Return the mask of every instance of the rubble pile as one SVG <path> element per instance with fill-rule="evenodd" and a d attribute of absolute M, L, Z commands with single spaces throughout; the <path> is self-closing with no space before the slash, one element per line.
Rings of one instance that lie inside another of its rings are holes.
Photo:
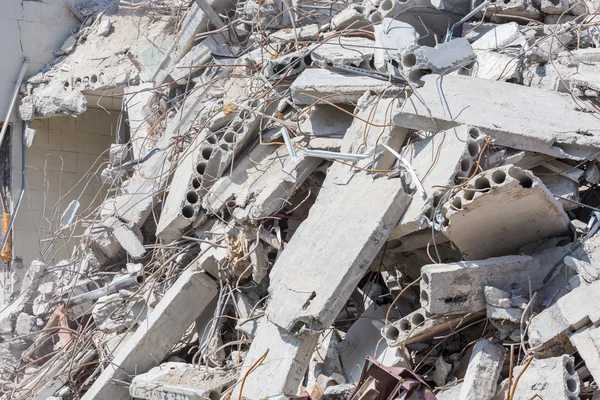
<path fill-rule="evenodd" d="M 0 312 L 0 378 L 5 399 L 353 399 L 600 399 L 600 234 L 600 118 L 600 36 L 597 1 L 538 1 L 368 0 L 352 2 L 297 0 L 241 0 L 98 1 L 74 7 L 82 19 L 81 29 L 70 37 L 54 63 L 26 82 L 19 112 L 23 121 L 82 113 L 88 108 L 86 93 L 122 88 L 122 120 L 129 134 L 116 134 L 108 165 L 98 171 L 110 193 L 98 209 L 63 215 L 64 229 L 87 228 L 69 260 L 44 259 L 12 267 L 12 299 Z"/>

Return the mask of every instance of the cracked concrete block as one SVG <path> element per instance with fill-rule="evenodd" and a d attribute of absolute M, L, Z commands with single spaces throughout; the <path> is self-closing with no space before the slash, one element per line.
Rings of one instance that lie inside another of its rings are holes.
<path fill-rule="evenodd" d="M 328 64 L 339 65 L 361 66 L 368 65 L 371 59 L 373 58 L 375 42 L 369 39 L 357 37 L 336 37 L 314 46 L 314 49 L 311 54 L 312 60 L 320 65 Z"/>
<path fill-rule="evenodd" d="M 514 46 L 524 46 L 526 43 L 526 36 L 521 32 L 520 27 L 516 22 L 510 22 L 498 25 L 484 33 L 476 40 L 472 44 L 473 50 L 501 50 L 507 47 Z"/>
<path fill-rule="evenodd" d="M 352 116 L 328 104 L 316 104 L 313 109 L 309 112 L 309 116 L 300 125 L 300 132 L 319 137 L 325 136 L 330 137 L 342 137 L 350 126 L 353 120 Z M 273 133 L 281 131 L 276 127 Z M 263 140 L 265 140 L 265 133 L 263 133 Z M 600 181 L 600 172 L 599 174 L 599 183 Z"/>
<path fill-rule="evenodd" d="M 271 303 L 277 307 L 268 307 L 266 312 L 270 321 L 293 333 L 306 329 L 321 330 L 331 325 L 336 317 L 407 207 L 411 197 L 403 189 L 402 180 L 375 177 L 362 171 L 357 172 L 338 162 L 331 167 L 307 219 L 301 224 L 283 252 L 279 256 L 270 274 Z M 369 126 L 365 134 L 365 123 L 356 118 L 344 138 L 341 151 L 350 153 L 371 151 L 375 146 L 375 142 L 387 144 L 393 148 L 399 148 L 404 140 L 406 132 L 395 128 L 376 128 Z M 374 123 L 380 125 L 389 123 L 389 110 L 394 99 L 383 102 L 377 96 L 365 95 L 359 104 L 357 112 L 361 119 L 369 119 Z M 359 161 L 359 166 L 373 163 L 374 169 L 389 169 L 396 160 L 388 151 L 372 159 Z M 347 199 L 337 207 L 331 208 L 331 201 L 341 198 Z M 302 273 L 303 279 L 298 279 L 296 266 L 305 265 Z M 345 249 L 335 253 L 325 250 L 332 248 Z M 336 226 L 335 234 L 331 231 L 330 226 Z M 361 227 L 360 233 L 356 229 L 357 225 Z"/>
<path fill-rule="evenodd" d="M 557 355 L 573 349 L 568 337 L 573 332 L 589 324 L 593 314 L 597 311 L 595 306 L 600 300 L 600 281 L 596 281 L 587 286 L 580 286 L 562 297 L 554 304 L 532 318 L 528 326 L 529 343 L 535 352 L 544 355 Z"/>
<path fill-rule="evenodd" d="M 569 400 L 579 398 L 581 387 L 580 379 L 576 371 L 573 357 L 566 355 L 562 355 L 558 357 L 542 359 L 534 359 L 521 376 L 515 390 L 514 399 L 530 399 L 536 396 L 546 399 Z M 525 366 L 516 366 L 513 371 L 513 377 L 519 376 L 523 370 Z M 539 379 L 543 376 L 543 380 Z"/>
<path fill-rule="evenodd" d="M 463 38 L 457 38 L 441 44 L 435 47 L 421 46 L 411 46 L 402 52 L 401 64 L 404 72 L 409 79 L 414 82 L 420 82 L 422 77 L 427 74 L 440 74 L 449 72 L 455 68 L 464 66 L 468 64 L 475 58 L 475 54 L 468 40 Z"/>
<path fill-rule="evenodd" d="M 102 222 L 102 225 L 111 231 L 112 235 L 119 244 L 121 248 L 127 252 L 132 258 L 140 258 L 144 256 L 146 252 L 142 242 L 142 235 L 139 228 L 129 226 L 115 217 L 111 217 Z M 117 246 L 112 244 L 110 249 L 114 248 L 116 250 Z M 116 258 L 116 254 L 115 257 L 109 257 L 112 258 Z"/>
<path fill-rule="evenodd" d="M 578 202 L 580 201 L 579 190 L 579 184 L 570 179 L 560 175 L 550 174 L 539 174 L 538 177 L 550 192 L 555 196 L 561 196 L 574 201 Z M 565 211 L 566 211 L 580 207 L 577 203 L 559 198 L 555 198 Z"/>
<path fill-rule="evenodd" d="M 572 344 L 577 350 L 579 354 L 584 361 L 586 366 L 596 381 L 600 380 L 600 328 L 586 328 L 581 329 L 570 336 L 569 339 Z"/>
<path fill-rule="evenodd" d="M 523 17 L 537 20 L 541 20 L 541 13 L 534 1 L 530 0 L 505 0 L 507 1 L 494 2 L 494 7 L 486 11 L 486 17 L 490 18 L 494 22 L 502 23 L 506 21 L 506 17 Z M 474 7 L 478 6 L 483 0 L 477 0 L 472 2 L 473 6 Z M 481 17 L 482 11 L 477 14 Z M 495 14 L 501 14 L 501 16 L 495 16 Z"/>
<path fill-rule="evenodd" d="M 408 315 L 386 326 L 381 329 L 381 334 L 385 339 L 388 346 L 393 347 L 403 346 L 406 344 L 416 343 L 428 340 L 442 333 L 467 323 L 471 319 L 479 317 L 476 313 L 469 318 L 462 315 L 432 315 L 427 312 L 425 308 L 419 308 Z"/>
<path fill-rule="evenodd" d="M 28 335 L 36 331 L 36 325 L 37 317 L 33 315 L 30 315 L 26 313 L 20 313 L 17 317 L 15 324 L 15 328 L 14 331 L 16 336 Z"/>
<path fill-rule="evenodd" d="M 459 70 L 460 74 L 497 81 L 508 81 L 513 83 L 521 81 L 523 63 L 520 58 L 507 55 L 495 52 L 483 50 L 475 50 L 476 60 L 472 66 Z"/>
<path fill-rule="evenodd" d="M 232 385 L 237 379 L 237 372 L 233 369 L 197 368 L 190 364 L 179 362 L 166 362 L 145 373 L 135 376 L 129 388 L 129 394 L 135 399 L 157 400 L 181 398 L 182 399 L 202 399 L 219 397 L 223 389 Z"/>
<path fill-rule="evenodd" d="M 481 147 L 481 143 L 486 137 L 480 130 L 475 127 L 465 125 L 438 133 L 418 142 L 405 146 L 402 150 L 401 154 L 413 168 L 425 190 L 426 197 L 416 194 L 413 198 L 399 224 L 390 235 L 390 239 L 397 239 L 418 231 L 423 227 L 423 216 L 433 221 L 433 213 L 445 191 L 442 186 L 461 184 L 469 176 L 476 163 Z M 445 155 L 441 158 L 439 154 Z"/>
<path fill-rule="evenodd" d="M 423 78 L 425 84 L 409 97 L 395 113 L 394 123 L 407 128 L 435 132 L 464 124 L 470 124 L 478 127 L 486 134 L 492 137 L 497 145 L 551 155 L 558 158 L 584 159 L 595 154 L 600 146 L 600 139 L 592 135 L 580 135 L 573 128 L 572 121 L 578 121 L 578 130 L 593 132 L 597 126 L 597 122 L 593 115 L 582 109 L 575 103 L 570 94 L 566 94 L 490 80 L 456 75 L 447 75 L 443 77 L 431 75 Z M 515 118 L 514 110 L 518 110 L 519 118 Z M 495 110 L 491 115 L 487 110 Z"/>
<path fill-rule="evenodd" d="M 129 393 L 127 387 L 113 384 L 114 379 L 127 381 L 129 376 L 147 372 L 165 357 L 188 329 L 193 322 L 203 311 L 218 293 L 218 287 L 214 280 L 201 270 L 201 265 L 194 264 L 181 274 L 174 284 L 167 291 L 156 307 L 140 325 L 130 338 L 119 346 L 111 363 L 107 365 L 102 373 L 83 396 L 82 400 L 101 400 L 109 398 L 113 400 L 129 400 Z"/>
<path fill-rule="evenodd" d="M 272 323 L 265 318 L 261 318 L 253 341 L 240 372 L 240 376 L 244 376 L 250 368 L 260 358 L 267 354 L 262 363 L 258 364 L 252 375 L 253 379 L 247 380 L 242 393 L 243 397 L 249 399 L 259 399 L 280 395 L 295 395 L 304 376 L 310 359 L 318 340 L 318 334 L 306 331 L 301 337 L 292 334 Z M 241 400 L 240 388 L 235 388 L 232 393 L 232 400 Z"/>
<path fill-rule="evenodd" d="M 493 168 L 474 176 L 461 192 L 448 200 L 442 207 L 442 214 L 445 218 L 442 229 L 444 233 L 461 251 L 466 260 L 482 259 L 516 253 L 521 246 L 552 236 L 568 233 L 569 219 L 562 207 L 536 176 L 530 172 L 513 166 Z"/>
<path fill-rule="evenodd" d="M 312 63 L 312 59 L 310 55 L 310 51 L 307 49 L 303 49 L 272 59 L 267 59 L 262 73 L 264 74 L 266 78 L 274 79 L 278 79 L 284 76 L 290 77 L 297 75 L 303 71 Z"/>
<path fill-rule="evenodd" d="M 375 68 L 382 73 L 388 72 L 388 63 L 395 63 L 399 66 L 400 52 L 409 47 L 417 44 L 419 36 L 414 27 L 407 23 L 390 18 L 384 18 L 381 23 L 374 26 L 375 42 L 374 60 Z M 388 50 L 390 49 L 398 49 L 396 50 Z"/>
<path fill-rule="evenodd" d="M 311 68 L 304 71 L 295 79 L 290 88 L 293 101 L 300 104 L 311 104 L 321 98 L 325 98 L 328 102 L 336 104 L 356 104 L 361 95 L 370 90 L 376 92 L 381 93 L 387 89 L 386 94 L 391 95 L 398 93 L 395 88 L 390 88 L 388 82 L 379 79 L 363 76 L 361 76 L 359 80 L 355 74 L 346 74 L 320 68 Z M 317 91 L 311 88 L 312 86 L 316 87 Z"/>
<path fill-rule="evenodd" d="M 112 166 L 119 166 L 128 160 L 130 155 L 130 147 L 126 144 L 116 144 L 112 143 L 109 152 L 109 160 Z"/>
<path fill-rule="evenodd" d="M 540 286 L 545 274 L 539 272 L 539 264 L 538 260 L 529 256 L 505 256 L 485 260 L 473 261 L 465 261 L 447 264 L 432 264 L 423 266 L 421 270 L 421 305 L 431 314 L 465 313 L 481 311 L 486 309 L 485 286 L 492 286 L 516 294 L 527 294 L 529 290 L 528 278 L 531 278 L 532 287 L 536 288 Z"/>
<path fill-rule="evenodd" d="M 470 400 L 474 399 L 481 400 L 490 400 L 495 394 L 499 376 L 504 364 L 505 354 L 506 352 L 503 346 L 493 344 L 485 339 L 479 339 L 474 346 L 458 399 L 461 400 Z"/>
<path fill-rule="evenodd" d="M 334 15 L 331 21 L 331 27 L 335 30 L 354 29 L 368 28 L 370 25 L 369 21 L 364 17 L 363 12 L 363 6 L 356 4 L 351 4 L 340 12 Z"/>

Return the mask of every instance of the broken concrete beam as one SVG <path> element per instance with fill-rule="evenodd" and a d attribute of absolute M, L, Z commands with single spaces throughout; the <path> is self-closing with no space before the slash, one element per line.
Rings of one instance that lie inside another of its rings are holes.
<path fill-rule="evenodd" d="M 116 350 L 114 357 L 83 397 L 83 400 L 100 400 L 109 398 L 113 400 L 124 400 L 129 399 L 128 387 L 114 384 L 113 380 L 126 381 L 129 376 L 140 374 L 148 371 L 164 358 L 172 348 L 181 338 L 193 322 L 209 304 L 218 293 L 218 287 L 214 280 L 201 270 L 201 265 L 194 264 L 181 274 L 177 280 L 168 290 L 157 306 L 140 325 L 133 335 Z"/>
<path fill-rule="evenodd" d="M 513 385 L 517 385 L 514 391 L 514 399 L 530 399 L 536 396 L 546 399 L 554 399 L 567 400 L 579 398 L 581 387 L 580 379 L 576 371 L 573 357 L 566 355 L 562 355 L 558 357 L 542 359 L 534 359 L 526 369 L 523 365 L 515 367 L 512 374 L 513 377 L 520 376 L 519 382 L 513 381 Z M 542 376 L 543 381 L 539 380 Z"/>
<path fill-rule="evenodd" d="M 580 286 L 562 297 L 554 304 L 532 318 L 528 326 L 528 332 L 529 342 L 534 352 L 544 355 L 553 355 L 562 354 L 567 350 L 573 350 L 568 336 L 573 332 L 589 324 L 594 319 L 598 319 L 592 315 L 597 311 L 595 306 L 600 300 L 600 281 L 596 281 L 587 286 Z"/>
<path fill-rule="evenodd" d="M 219 397 L 223 389 L 232 385 L 237 380 L 237 374 L 235 370 L 208 368 L 197 368 L 191 364 L 176 362 L 167 362 L 153 368 L 147 372 L 134 377 L 129 388 L 129 392 L 132 397 L 137 399 L 160 400 L 173 398 L 190 399 L 202 399 Z"/>
<path fill-rule="evenodd" d="M 253 341 L 240 372 L 240 376 L 245 376 L 252 366 L 256 365 L 249 379 L 246 380 L 242 394 L 240 384 L 232 390 L 232 399 L 259 399 L 280 395 L 295 395 L 304 377 L 310 359 L 318 340 L 318 334 L 306 331 L 301 337 L 292 334 L 272 323 L 265 318 L 261 318 Z M 257 365 L 257 361 L 264 357 L 263 361 Z"/>
<path fill-rule="evenodd" d="M 127 120 L 129 127 L 130 137 L 132 149 L 132 159 L 138 159 L 151 150 L 154 146 L 155 142 L 152 138 L 148 137 L 152 120 L 151 117 L 152 112 L 151 107 L 157 96 L 152 90 L 155 84 L 151 83 L 142 83 L 137 86 L 125 86 L 124 91 L 124 101 L 123 105 L 128 115 Z"/>
<path fill-rule="evenodd" d="M 334 15 L 331 21 L 331 25 L 333 29 L 338 30 L 343 30 L 348 28 L 355 29 L 366 28 L 371 25 L 367 19 L 363 15 L 363 6 L 356 4 L 351 4 L 346 7 L 340 12 L 335 14 Z"/>
<path fill-rule="evenodd" d="M 273 214 L 285 206 L 287 201 L 315 169 L 321 163 L 321 159 L 302 156 L 299 154 L 295 161 L 291 159 L 285 146 L 256 146 L 238 160 L 233 173 L 220 179 L 205 198 L 203 205 L 208 214 L 217 214 L 226 208 L 227 204 L 233 207 L 232 215 L 238 220 L 242 221 L 251 218 L 262 218 Z"/>
<path fill-rule="evenodd" d="M 304 329 L 321 330 L 331 325 L 381 247 L 407 207 L 411 197 L 403 190 L 401 180 L 372 176 L 364 171 L 360 171 L 336 162 L 330 169 L 308 218 L 301 224 L 288 244 L 277 260 L 270 274 L 271 303 L 277 307 L 268 307 L 266 313 L 270 321 L 291 332 L 295 333 Z M 406 131 L 388 127 L 383 130 L 369 126 L 365 132 L 365 123 L 356 118 L 343 140 L 342 152 L 352 153 L 369 151 L 375 148 L 375 142 L 386 144 L 393 148 L 399 148 L 405 139 Z M 383 102 L 376 96 L 366 94 L 358 105 L 358 115 L 378 125 L 387 124 L 389 120 L 389 102 Z M 397 159 L 389 153 L 383 153 L 376 157 L 372 169 L 389 169 Z M 333 210 L 330 205 L 332 201 L 341 198 L 347 199 Z M 298 279 L 297 265 L 304 265 L 302 279 Z M 373 159 L 361 161 L 358 165 L 370 165 Z M 333 253 L 327 249 L 333 248 L 345 250 Z M 335 234 L 331 231 L 330 226 L 336 226 Z M 361 226 L 360 233 L 355 229 Z"/>
<path fill-rule="evenodd" d="M 328 102 L 337 104 L 341 103 L 350 104 L 356 104 L 361 95 L 369 90 L 380 93 L 386 91 L 386 95 L 392 95 L 400 92 L 394 87 L 390 88 L 388 82 L 379 79 L 351 74 L 334 72 L 326 69 L 316 68 L 310 68 L 302 72 L 291 85 L 291 93 L 293 101 L 300 104 L 311 104 L 322 97 Z M 313 85 L 317 90 L 313 90 Z"/>
<path fill-rule="evenodd" d="M 486 137 L 475 127 L 465 125 L 436 134 L 418 142 L 405 146 L 401 153 L 413 168 L 425 191 L 426 196 L 414 196 L 410 204 L 398 225 L 390 235 L 390 239 L 396 239 L 420 230 L 424 225 L 423 216 L 433 221 L 433 213 L 446 190 L 444 186 L 460 184 L 469 177 L 476 164 L 481 147 L 480 142 Z M 438 155 L 444 153 L 444 158 Z"/>
<path fill-rule="evenodd" d="M 594 132 L 598 123 L 592 114 L 580 108 L 568 94 L 549 92 L 545 90 L 489 80 L 457 75 L 431 75 L 423 78 L 424 86 L 417 89 L 397 111 L 394 117 L 394 123 L 408 128 L 435 132 L 464 124 L 476 125 L 486 134 L 494 138 L 497 145 L 546 154 L 561 158 L 571 158 L 582 159 L 592 156 L 600 146 L 600 139 L 593 135 L 583 135 L 578 132 Z M 519 110 L 519 114 L 523 118 L 515 118 L 514 110 Z M 495 110 L 492 115 L 485 110 Z M 577 126 L 573 127 L 573 121 L 577 121 Z M 547 113 L 550 108 L 553 112 Z"/>
<path fill-rule="evenodd" d="M 527 294 L 529 290 L 528 279 L 529 277 L 533 288 L 540 287 L 544 274 L 536 273 L 540 270 L 538 260 L 529 256 L 506 256 L 477 261 L 465 261 L 447 264 L 430 264 L 422 267 L 421 294 L 421 305 L 431 314 L 465 313 L 481 311 L 486 309 L 486 303 L 484 290 L 485 286 L 491 286 L 517 294 Z"/>
<path fill-rule="evenodd" d="M 461 251 L 467 260 L 481 259 L 509 254 L 516 254 L 520 247 L 548 237 L 568 233 L 569 219 L 562 207 L 538 178 L 529 171 L 512 166 L 505 166 L 490 169 L 473 177 L 461 192 L 448 200 L 442 207 L 442 214 L 445 218 L 443 225 L 443 232 Z"/>
<path fill-rule="evenodd" d="M 444 332 L 451 330 L 467 323 L 480 315 L 474 314 L 469 316 L 459 315 L 432 315 L 428 313 L 425 308 L 421 308 L 406 316 L 382 328 L 381 333 L 386 340 L 388 346 L 393 347 L 403 346 L 407 344 L 418 343 L 432 338 Z"/>
<path fill-rule="evenodd" d="M 569 338 L 570 341 L 577 350 L 594 379 L 596 381 L 600 380 L 600 329 L 591 327 L 587 328 L 584 328 L 572 334 Z"/>
<path fill-rule="evenodd" d="M 166 243 L 170 243 L 181 238 L 182 233 L 198 218 L 200 210 L 200 201 L 216 181 L 219 171 L 222 153 L 217 147 L 217 138 L 211 133 L 204 130 L 198 133 L 185 152 L 180 155 L 179 163 L 176 169 L 169 189 L 169 193 L 164 203 L 157 227 L 156 234 Z"/>
<path fill-rule="evenodd" d="M 491 344 L 487 339 L 479 339 L 473 348 L 469 363 L 460 392 L 458 400 L 470 400 L 474 399 L 483 400 L 490 400 L 495 394 L 499 376 L 504 364 L 506 350 L 500 345 Z"/>
<path fill-rule="evenodd" d="M 213 59 L 211 53 L 213 49 L 220 44 L 214 39 L 221 37 L 217 35 L 214 37 L 209 37 L 203 40 L 202 42 L 195 46 L 173 67 L 169 73 L 170 78 L 178 85 L 184 85 L 188 83 L 188 81 L 204 72 L 203 65 Z"/>
<path fill-rule="evenodd" d="M 419 83 L 422 77 L 430 73 L 440 74 L 449 72 L 456 68 L 465 66 L 476 57 L 468 40 L 463 38 L 458 38 L 440 44 L 435 47 L 422 46 L 416 45 L 411 46 L 402 52 L 402 58 L 401 62 L 403 70 L 409 80 Z"/>
<path fill-rule="evenodd" d="M 399 64 L 399 52 L 417 43 L 419 36 L 414 27 L 407 23 L 390 18 L 384 18 L 381 23 L 374 26 L 375 41 L 374 64 L 377 70 L 381 72 L 388 72 L 388 63 L 393 61 Z"/>
<path fill-rule="evenodd" d="M 165 79 L 168 73 L 190 50 L 193 46 L 196 40 L 196 35 L 209 30 L 210 23 L 210 18 L 195 1 L 187 13 L 178 30 L 178 34 L 176 38 L 173 42 L 168 52 L 163 53 L 163 58 L 154 69 L 144 74 L 143 79 L 146 81 L 153 81 L 157 85 L 162 83 Z M 229 0 L 207 0 L 208 5 L 217 13 L 223 13 L 234 4 Z"/>

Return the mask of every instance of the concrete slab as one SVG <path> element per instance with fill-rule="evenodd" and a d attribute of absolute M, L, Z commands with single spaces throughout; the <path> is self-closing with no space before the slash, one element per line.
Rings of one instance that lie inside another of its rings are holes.
<path fill-rule="evenodd" d="M 336 162 L 330 169 L 308 218 L 300 226 L 276 262 L 270 275 L 271 303 L 277 306 L 267 308 L 266 314 L 272 322 L 291 332 L 298 332 L 305 329 L 316 330 L 326 329 L 333 321 L 386 240 L 410 201 L 410 196 L 405 193 L 401 180 L 375 176 Z M 370 127 L 365 134 L 365 123 L 356 119 L 343 140 L 342 152 L 364 152 L 374 148 L 376 143 L 387 143 L 392 147 L 398 148 L 404 140 L 405 132 L 394 129 Z M 387 102 L 378 103 L 377 96 L 365 96 L 360 104 L 358 114 L 378 125 L 387 123 L 389 118 Z M 376 157 L 372 168 L 389 169 L 396 159 L 387 152 Z M 347 199 L 335 208 L 331 208 L 331 202 L 341 198 Z M 371 164 L 372 159 L 361 161 L 358 165 L 364 167 Z M 330 229 L 336 225 L 335 233 Z"/>
<path fill-rule="evenodd" d="M 419 129 L 434 132 L 465 124 L 477 126 L 486 134 L 494 138 L 497 145 L 547 154 L 557 157 L 583 159 L 595 153 L 600 145 L 600 138 L 595 135 L 583 135 L 577 132 L 594 132 L 597 126 L 596 118 L 586 110 L 582 110 L 569 95 L 495 81 L 457 75 L 440 76 L 432 75 L 423 78 L 424 86 L 420 88 L 398 109 L 394 118 L 394 123 L 412 129 Z"/>

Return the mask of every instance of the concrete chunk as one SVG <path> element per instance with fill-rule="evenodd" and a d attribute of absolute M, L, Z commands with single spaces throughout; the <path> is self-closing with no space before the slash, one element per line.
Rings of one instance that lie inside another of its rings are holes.
<path fill-rule="evenodd" d="M 391 88 L 387 81 L 365 76 L 358 76 L 353 74 L 339 73 L 324 69 L 318 68 L 305 69 L 295 80 L 290 87 L 293 101 L 300 104 L 313 104 L 317 99 L 325 97 L 328 102 L 337 104 L 342 103 L 351 104 L 355 104 L 362 95 L 369 90 L 376 92 L 383 92 L 385 89 L 388 96 L 397 93 L 397 88 Z M 311 89 L 311 86 L 315 86 L 318 90 Z"/>
<path fill-rule="evenodd" d="M 420 129 L 433 132 L 450 128 L 460 124 L 470 124 L 479 127 L 484 133 L 493 137 L 497 145 L 547 154 L 557 157 L 582 159 L 595 154 L 600 146 L 600 139 L 595 135 L 582 135 L 576 132 L 593 132 L 597 127 L 597 121 L 593 114 L 581 109 L 568 94 L 555 93 L 544 90 L 489 80 L 457 75 L 448 75 L 443 77 L 432 75 L 423 78 L 424 86 L 415 91 L 396 113 L 394 123 L 412 129 Z M 515 110 L 518 110 L 519 117 L 515 119 Z M 577 126 L 573 127 L 573 121 L 577 121 Z"/>
<path fill-rule="evenodd" d="M 464 38 L 458 38 L 447 42 L 440 44 L 435 47 L 419 46 L 411 46 L 402 53 L 402 68 L 409 79 L 414 82 L 420 82 L 422 77 L 427 74 L 440 74 L 449 72 L 455 68 L 467 65 L 476 57 L 468 40 Z"/>
<path fill-rule="evenodd" d="M 158 366 L 143 374 L 137 375 L 133 380 L 130 386 L 129 393 L 134 398 L 152 400 L 175 399 L 202 400 L 220 395 L 223 388 L 229 386 L 235 382 L 237 375 L 236 370 L 228 370 L 208 368 L 197 368 L 190 364 L 175 362 L 168 362 Z"/>
<path fill-rule="evenodd" d="M 500 345 L 495 345 L 484 339 L 478 340 L 473 349 L 463 383 L 460 391 L 459 400 L 470 400 L 474 399 L 481 400 L 489 400 L 494 396 L 499 376 L 504 364 L 505 354 L 505 349 Z"/>
<path fill-rule="evenodd" d="M 166 293 L 157 306 L 141 324 L 132 336 L 118 348 L 112 361 L 104 370 L 83 397 L 83 400 L 103 400 L 109 398 L 113 400 L 125 400 L 129 399 L 128 387 L 114 384 L 114 380 L 126 381 L 129 376 L 143 373 L 148 371 L 165 357 L 193 322 L 209 304 L 219 291 L 215 282 L 203 272 L 198 264 L 194 264 L 181 274 L 177 280 Z"/>
<path fill-rule="evenodd" d="M 541 359 L 534 359 L 521 376 L 515 390 L 514 399 L 530 399 L 536 396 L 536 395 L 544 399 L 570 400 L 579 398 L 581 386 L 580 380 L 576 371 L 573 357 L 566 355 L 553 358 Z M 525 366 L 519 366 L 514 368 L 512 377 L 517 377 L 523 370 Z"/>
<path fill-rule="evenodd" d="M 596 305 L 600 299 L 600 281 L 596 281 L 588 286 L 580 286 L 561 298 L 554 304 L 532 318 L 528 327 L 529 342 L 534 351 L 544 354 L 561 354 L 572 347 L 568 339 L 569 334 L 589 324 L 592 314 L 596 312 Z"/>
<path fill-rule="evenodd" d="M 569 339 L 578 352 L 581 357 L 584 361 L 586 366 L 596 381 L 600 380 L 600 328 L 584 328 L 579 331 L 572 334 Z"/>
<path fill-rule="evenodd" d="M 481 259 L 509 254 L 516 254 L 520 247 L 551 236 L 564 234 L 568 232 L 569 219 L 562 207 L 538 178 L 528 171 L 512 166 L 491 168 L 473 177 L 463 190 L 449 200 L 441 209 L 446 220 L 443 225 L 443 232 L 461 250 L 466 260 Z"/>
<path fill-rule="evenodd" d="M 449 264 L 432 264 L 423 266 L 421 270 L 422 275 L 421 286 L 421 305 L 431 314 L 465 313 L 486 310 L 484 286 L 491 286 L 518 294 L 527 294 L 529 289 L 527 277 L 530 277 L 534 288 L 540 286 L 544 274 L 535 274 L 539 269 L 539 261 L 529 256 L 506 256 L 477 261 L 466 261 Z"/>
<path fill-rule="evenodd" d="M 374 26 L 375 42 L 376 47 L 374 54 L 374 59 L 375 67 L 381 72 L 388 72 L 387 64 L 393 60 L 399 61 L 399 52 L 417 43 L 419 36 L 414 27 L 407 23 L 390 18 L 384 18 L 381 23 Z M 399 50 L 388 50 L 393 48 Z"/>
<path fill-rule="evenodd" d="M 232 399 L 241 400 L 242 397 L 249 399 L 260 399 L 280 395 L 295 395 L 304 376 L 311 356 L 318 340 L 318 333 L 305 332 L 300 338 L 296 336 L 270 322 L 265 318 L 261 318 L 254 340 L 246 357 L 239 376 L 244 376 L 253 364 L 266 354 L 264 361 L 260 363 L 246 382 L 241 397 L 239 387 L 233 390 Z"/>

